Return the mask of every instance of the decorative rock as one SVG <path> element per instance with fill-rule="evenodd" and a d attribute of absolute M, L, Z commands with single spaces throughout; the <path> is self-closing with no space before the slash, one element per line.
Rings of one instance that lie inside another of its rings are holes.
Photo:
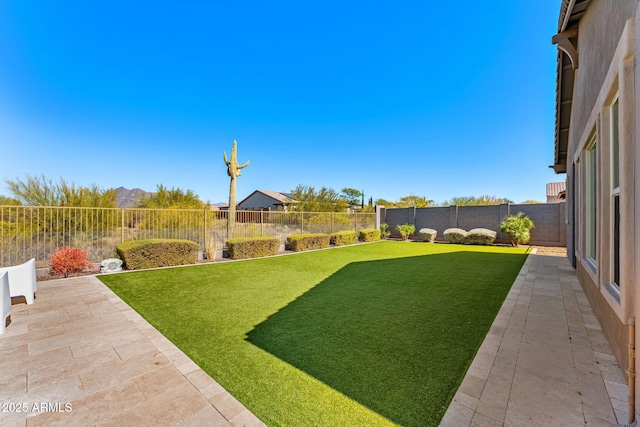
<path fill-rule="evenodd" d="M 435 239 L 437 235 L 437 231 L 433 229 L 427 228 L 423 228 L 419 230 L 419 233 L 422 239 L 426 242 L 433 242 Z"/>
<path fill-rule="evenodd" d="M 101 265 L 100 272 L 103 273 L 119 272 L 122 271 L 122 266 L 123 262 L 121 259 L 115 258 L 109 258 L 111 259 L 106 259 L 101 262 Z"/>

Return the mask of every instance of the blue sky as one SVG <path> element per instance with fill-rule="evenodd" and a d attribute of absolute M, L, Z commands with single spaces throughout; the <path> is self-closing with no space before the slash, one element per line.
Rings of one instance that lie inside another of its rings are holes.
<path fill-rule="evenodd" d="M 221 155 L 237 140 L 239 162 L 252 161 L 238 180 L 238 200 L 258 189 L 288 191 L 300 184 L 317 187 L 362 189 L 367 197 L 395 200 L 411 193 L 441 202 L 453 197 L 488 194 L 520 202 L 527 199 L 545 200 L 545 183 L 565 180 L 547 167 L 553 163 L 556 47 L 549 42 L 555 33 L 560 2 L 487 1 L 454 3 L 437 1 L 351 1 L 343 2 L 257 1 L 110 2 L 9 0 L 0 2 L 0 194 L 10 195 L 4 180 L 42 174 L 52 179 L 64 178 L 79 185 L 155 189 L 156 184 L 194 190 L 205 202 L 227 201 L 229 181 Z"/>

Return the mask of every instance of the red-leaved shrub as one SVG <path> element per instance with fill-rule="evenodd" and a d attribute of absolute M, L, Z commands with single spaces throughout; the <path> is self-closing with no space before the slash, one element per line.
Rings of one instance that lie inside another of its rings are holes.
<path fill-rule="evenodd" d="M 68 273 L 74 273 L 81 272 L 86 268 L 90 266 L 90 264 L 87 259 L 87 253 L 82 249 L 71 247 L 61 247 L 50 255 L 50 274 L 54 275 L 63 274 L 67 277 Z"/>

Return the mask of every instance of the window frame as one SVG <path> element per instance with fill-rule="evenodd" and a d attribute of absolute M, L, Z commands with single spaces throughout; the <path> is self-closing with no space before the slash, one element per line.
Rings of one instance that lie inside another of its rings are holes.
<path fill-rule="evenodd" d="M 597 269 L 597 264 L 598 258 L 597 254 L 598 212 L 597 207 L 598 193 L 598 158 L 597 149 L 599 145 L 596 133 L 594 132 L 584 150 L 585 159 L 584 166 L 584 177 L 585 181 L 584 190 L 585 233 L 584 250 L 584 255 L 587 262 L 595 273 Z"/>
<path fill-rule="evenodd" d="M 609 106 L 610 127 L 609 132 L 610 144 L 610 167 L 611 171 L 610 188 L 610 219 L 611 252 L 610 254 L 611 266 L 610 282 L 619 292 L 620 288 L 620 228 L 621 223 L 620 218 L 620 156 L 619 102 L 619 92 L 616 92 Z"/>

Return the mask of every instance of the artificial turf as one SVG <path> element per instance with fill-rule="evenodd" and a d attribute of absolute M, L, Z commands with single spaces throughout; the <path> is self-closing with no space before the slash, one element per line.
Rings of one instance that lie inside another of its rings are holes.
<path fill-rule="evenodd" d="M 527 256 L 525 249 L 386 241 L 271 258 L 99 276 L 101 280 L 269 426 L 438 425 L 448 405 Z"/>

